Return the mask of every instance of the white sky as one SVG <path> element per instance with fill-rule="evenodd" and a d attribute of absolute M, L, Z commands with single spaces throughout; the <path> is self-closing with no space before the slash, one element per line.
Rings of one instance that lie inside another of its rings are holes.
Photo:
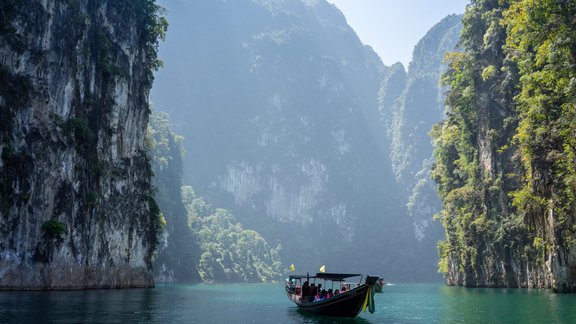
<path fill-rule="evenodd" d="M 446 16 L 453 13 L 464 13 L 468 0 L 326 0 L 329 2 L 335 4 L 346 17 L 348 23 L 356 32 L 363 43 L 371 46 L 380 56 L 384 64 L 390 65 L 400 61 L 407 67 L 412 55 L 412 51 L 417 42 L 423 37 L 428 30 Z"/>

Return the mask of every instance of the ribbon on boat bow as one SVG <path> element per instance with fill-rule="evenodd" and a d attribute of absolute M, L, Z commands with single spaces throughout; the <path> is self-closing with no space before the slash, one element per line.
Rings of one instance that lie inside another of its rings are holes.
<path fill-rule="evenodd" d="M 374 291 L 374 287 L 372 286 L 368 288 L 368 289 L 365 300 L 362 307 L 362 308 L 365 313 L 367 306 L 370 313 L 374 313 L 375 309 L 374 296 L 373 298 Z"/>

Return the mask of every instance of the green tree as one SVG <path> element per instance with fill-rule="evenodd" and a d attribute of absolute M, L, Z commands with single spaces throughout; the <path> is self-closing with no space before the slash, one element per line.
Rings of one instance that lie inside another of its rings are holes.
<path fill-rule="evenodd" d="M 569 257 L 576 248 L 575 204 L 576 186 L 576 19 L 576 5 L 574 1 L 550 0 L 475 0 L 468 7 L 463 22 L 461 41 L 463 51 L 449 55 L 450 68 L 444 76 L 444 84 L 448 86 L 446 119 L 433 128 L 436 163 L 433 173 L 444 207 L 439 216 L 446 230 L 446 240 L 438 244 L 441 259 L 438 268 L 446 274 L 447 283 L 475 286 L 525 286 L 550 287 L 562 291 L 576 290 L 576 275 L 569 270 L 575 266 Z"/>
<path fill-rule="evenodd" d="M 182 144 L 183 138 L 171 131 L 167 114 L 153 112 L 150 117 L 146 140 L 153 170 L 155 176 L 153 182 L 156 189 L 155 199 L 161 212 L 158 224 L 163 231 L 154 265 L 155 277 L 167 280 L 175 280 L 181 282 L 192 282 L 201 280 L 197 270 L 199 260 L 201 254 L 199 244 L 188 224 L 187 211 L 180 197 L 180 190 L 182 182 Z"/>
<path fill-rule="evenodd" d="M 279 254 L 281 246 L 273 247 L 256 231 L 243 228 L 229 211 L 219 208 L 213 208 L 201 198 L 196 197 L 193 190 L 190 186 L 182 186 L 182 198 L 187 209 L 189 224 L 199 242 L 202 254 L 198 266 L 198 271 L 202 280 L 208 282 L 221 281 L 236 282 L 240 281 L 257 282 L 279 280 L 281 273 L 281 264 Z"/>
<path fill-rule="evenodd" d="M 448 89 L 446 96 L 446 119 L 434 127 L 431 133 L 435 143 L 435 164 L 431 175 L 438 185 L 437 189 L 443 203 L 443 209 L 437 217 L 441 219 L 446 231 L 446 239 L 438 244 L 440 256 L 439 270 L 445 273 L 447 282 L 451 284 L 500 286 L 517 284 L 517 279 L 509 271 L 513 264 L 524 261 L 525 254 L 519 250 L 526 238 L 520 228 L 503 228 L 511 224 L 523 226 L 511 220 L 517 218 L 508 193 L 517 187 L 518 173 L 523 171 L 513 157 L 517 150 L 512 141 L 517 123 L 517 114 L 513 101 L 517 76 L 515 65 L 505 59 L 503 48 L 506 40 L 506 30 L 500 23 L 502 16 L 508 5 L 505 1 L 475 0 L 468 6 L 464 17 L 461 38 L 462 52 L 451 53 L 445 57 L 450 67 L 441 80 Z"/>
<path fill-rule="evenodd" d="M 520 120 L 516 139 L 522 152 L 522 161 L 526 172 L 522 180 L 522 185 L 514 194 L 514 200 L 519 209 L 526 215 L 526 221 L 537 234 L 533 243 L 535 248 L 546 247 L 545 259 L 576 249 L 576 222 L 573 216 L 575 212 L 576 178 L 576 7 L 575 1 L 515 0 L 507 11 L 503 22 L 508 31 L 507 46 L 508 58 L 517 64 L 521 75 L 519 84 L 520 92 L 516 98 Z M 566 263 L 560 256 L 559 264 Z M 549 235 L 550 231 L 556 235 Z"/>

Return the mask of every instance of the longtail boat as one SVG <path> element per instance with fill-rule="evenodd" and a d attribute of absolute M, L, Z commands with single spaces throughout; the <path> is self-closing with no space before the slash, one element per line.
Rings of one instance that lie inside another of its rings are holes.
<path fill-rule="evenodd" d="M 386 284 L 386 283 L 382 277 L 379 277 L 377 281 L 376 280 L 375 288 L 375 292 L 377 293 L 381 293 L 383 289 L 383 288 Z"/>
<path fill-rule="evenodd" d="M 367 308 L 372 314 L 375 310 L 373 297 L 375 284 L 379 277 L 375 276 L 366 276 L 366 281 L 362 283 L 363 276 L 359 274 L 325 273 L 318 273 L 315 275 L 290 275 L 286 282 L 285 288 L 288 298 L 298 306 L 302 310 L 317 315 L 354 318 L 363 310 Z M 340 290 L 345 289 L 343 292 L 329 297 L 322 300 L 314 299 L 314 296 L 309 296 L 308 285 L 311 281 L 322 283 L 324 288 L 336 285 L 336 289 Z M 359 283 L 351 283 L 346 280 L 355 277 L 360 277 Z"/>

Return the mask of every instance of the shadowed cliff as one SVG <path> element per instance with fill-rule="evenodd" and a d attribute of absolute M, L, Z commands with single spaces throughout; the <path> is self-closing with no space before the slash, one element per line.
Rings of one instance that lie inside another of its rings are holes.
<path fill-rule="evenodd" d="M 156 50 L 158 39 L 165 30 L 165 23 L 158 15 L 158 9 L 153 1 L 3 1 L 1 6 L 0 45 L 0 289 L 59 289 L 145 287 L 152 286 L 151 258 L 156 245 L 159 228 L 158 210 L 150 183 L 152 172 L 142 145 L 149 116 L 148 93 L 152 83 L 152 70 L 157 67 Z"/>

